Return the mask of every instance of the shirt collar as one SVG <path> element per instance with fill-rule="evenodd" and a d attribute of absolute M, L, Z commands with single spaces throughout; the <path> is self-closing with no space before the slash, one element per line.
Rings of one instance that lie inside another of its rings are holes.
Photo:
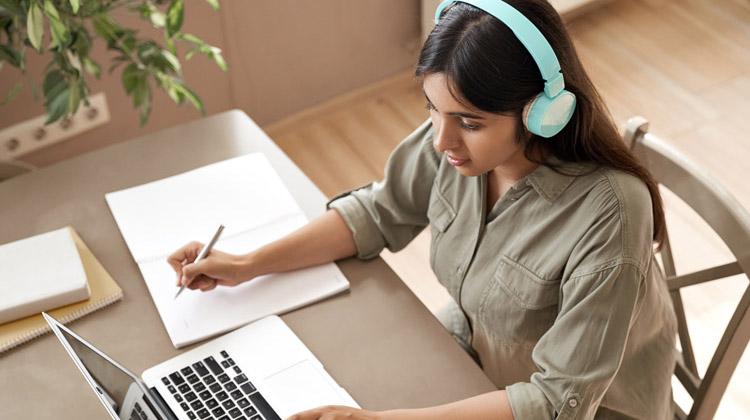
<path fill-rule="evenodd" d="M 543 164 L 538 166 L 537 168 L 525 177 L 525 184 L 533 187 L 538 194 L 550 202 L 555 201 L 560 195 L 564 191 L 574 182 L 577 177 L 587 173 L 595 169 L 596 165 L 592 163 L 576 162 L 565 162 L 551 155 L 546 161 L 551 165 L 555 166 L 555 169 Z"/>

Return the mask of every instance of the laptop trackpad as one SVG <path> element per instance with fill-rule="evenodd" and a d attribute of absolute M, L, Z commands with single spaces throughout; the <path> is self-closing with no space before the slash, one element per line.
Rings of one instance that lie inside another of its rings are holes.
<path fill-rule="evenodd" d="M 261 391 L 273 408 L 277 410 L 280 417 L 285 418 L 302 411 L 325 405 L 338 405 L 347 404 L 347 400 L 338 392 L 337 385 L 328 380 L 325 375 L 317 365 L 309 360 L 305 360 L 265 379 L 263 388 Z"/>

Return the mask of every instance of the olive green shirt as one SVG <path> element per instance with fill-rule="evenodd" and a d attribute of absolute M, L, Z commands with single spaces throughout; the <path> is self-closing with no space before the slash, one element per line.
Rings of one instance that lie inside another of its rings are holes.
<path fill-rule="evenodd" d="M 336 197 L 328 205 L 339 212 L 353 233 L 359 259 L 375 258 L 385 246 L 393 252 L 402 249 L 429 224 L 432 235 L 430 263 L 436 275 L 464 312 L 471 332 L 468 342 L 487 376 L 507 394 L 515 419 L 572 419 L 607 418 L 666 419 L 671 417 L 671 377 L 674 365 L 676 323 L 668 293 L 652 249 L 653 221 L 650 194 L 645 184 L 636 177 L 617 170 L 587 164 L 553 161 L 566 176 L 542 165 L 511 187 L 486 215 L 487 175 L 468 177 L 459 174 L 432 146 L 433 131 L 429 119 L 397 147 L 387 162 L 384 180 Z"/>

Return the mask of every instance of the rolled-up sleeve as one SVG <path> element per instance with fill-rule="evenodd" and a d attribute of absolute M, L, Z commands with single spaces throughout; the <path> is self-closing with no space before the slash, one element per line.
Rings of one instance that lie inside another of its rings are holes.
<path fill-rule="evenodd" d="M 403 248 L 428 225 L 427 211 L 430 194 L 439 163 L 439 156 L 432 147 L 432 131 L 429 119 L 401 142 L 390 156 L 386 165 L 384 179 L 334 197 L 326 206 L 330 209 L 335 209 L 342 217 L 353 234 L 358 258 L 367 259 L 377 257 L 384 247 L 394 252 Z"/>
<path fill-rule="evenodd" d="M 532 358 L 537 368 L 528 382 L 516 383 L 505 388 L 515 419 L 592 419 L 621 365 L 631 329 L 642 307 L 646 278 L 644 261 L 651 249 L 651 234 L 650 201 L 643 200 L 635 205 L 625 205 L 613 195 L 604 194 L 595 201 L 600 216 L 585 235 L 580 238 L 569 261 L 569 272 L 562 278 L 558 314 L 552 326 L 538 341 L 532 352 Z"/>
<path fill-rule="evenodd" d="M 563 287 L 564 298 L 561 311 L 553 326 L 538 342 L 532 353 L 532 357 L 539 370 L 532 375 L 529 383 L 516 383 L 506 388 L 515 419 L 588 419 L 593 418 L 601 400 L 618 370 L 621 363 L 632 320 L 637 312 L 640 288 L 644 277 L 635 265 L 628 263 L 620 263 L 614 266 L 602 267 L 601 271 L 579 275 L 569 279 Z"/>

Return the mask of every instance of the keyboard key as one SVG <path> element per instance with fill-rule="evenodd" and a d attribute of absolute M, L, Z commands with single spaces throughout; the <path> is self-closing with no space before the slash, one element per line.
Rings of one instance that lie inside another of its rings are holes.
<path fill-rule="evenodd" d="M 175 385 L 179 385 L 185 382 L 181 375 L 177 372 L 174 372 L 170 374 L 169 377 Z"/>
<path fill-rule="evenodd" d="M 176 401 L 181 402 L 183 401 L 183 397 L 181 395 L 177 394 L 174 395 L 174 396 L 176 400 Z"/>
<path fill-rule="evenodd" d="M 208 391 L 204 391 L 199 394 L 200 398 L 205 401 L 206 400 L 211 398 L 212 396 L 210 392 Z"/>
<path fill-rule="evenodd" d="M 225 383 L 230 380 L 229 376 L 225 374 L 222 374 L 218 376 L 218 380 L 223 383 Z"/>
<path fill-rule="evenodd" d="M 218 406 L 220 404 L 213 398 L 206 401 L 206 406 L 210 409 L 212 409 Z"/>
<path fill-rule="evenodd" d="M 227 358 L 229 357 L 228 353 L 226 351 L 222 351 L 219 353 L 223 356 L 221 357 Z"/>
<path fill-rule="evenodd" d="M 205 390 L 206 388 L 204 384 L 199 382 L 194 385 L 194 387 L 193 387 L 196 392 L 201 392 Z"/>
<path fill-rule="evenodd" d="M 227 400 L 222 402 L 223 407 L 228 410 L 234 407 L 235 407 L 235 403 L 231 399 L 227 399 Z"/>
<path fill-rule="evenodd" d="M 179 391 L 184 394 L 190 391 L 190 386 L 187 384 L 183 384 L 179 386 Z"/>
<path fill-rule="evenodd" d="M 214 377 L 209 375 L 210 376 L 205 376 L 203 379 L 206 384 L 212 384 L 217 381 L 216 380 Z"/>
<path fill-rule="evenodd" d="M 236 400 L 237 400 L 243 397 L 243 393 L 241 391 L 237 390 L 234 391 L 229 394 Z"/>
<path fill-rule="evenodd" d="M 135 409 L 139 414 L 143 412 L 142 408 L 138 402 L 135 402 L 134 407 Z"/>
<path fill-rule="evenodd" d="M 199 378 L 195 375 L 194 374 L 189 376 L 186 379 L 189 383 L 194 384 L 199 381 Z"/>
<path fill-rule="evenodd" d="M 221 366 L 225 368 L 229 368 L 230 366 L 229 362 L 225 360 L 221 362 Z"/>
<path fill-rule="evenodd" d="M 228 416 L 224 415 L 226 416 L 224 416 L 218 419 L 219 420 L 230 420 Z"/>
<path fill-rule="evenodd" d="M 224 385 L 226 390 L 232 392 L 230 391 L 235 391 L 233 390 L 237 389 L 237 384 L 236 386 L 233 382 L 229 382 Z"/>
<path fill-rule="evenodd" d="M 248 381 L 248 380 L 246 376 L 247 375 L 241 374 L 234 378 L 234 380 L 238 385 Z"/>
<path fill-rule="evenodd" d="M 247 382 L 243 384 L 240 387 L 246 395 L 247 394 L 250 394 L 256 391 L 255 387 L 252 384 L 251 382 Z"/>
<path fill-rule="evenodd" d="M 237 408 L 236 408 L 229 410 L 229 414 L 232 418 L 236 419 L 238 417 L 242 415 L 241 411 Z"/>
<path fill-rule="evenodd" d="M 190 409 L 187 403 L 183 402 L 181 402 L 180 405 L 183 410 L 187 412 Z"/>
<path fill-rule="evenodd" d="M 241 399 L 237 401 L 237 403 L 240 408 L 245 408 L 249 406 L 250 404 L 248 400 L 244 398 Z"/>
<path fill-rule="evenodd" d="M 255 408 L 251 406 L 250 406 L 244 409 L 245 416 L 246 414 L 249 418 L 250 417 L 254 415 L 258 413 L 257 412 Z"/>
<path fill-rule="evenodd" d="M 169 379 L 166 377 L 165 377 L 161 378 L 161 379 L 164 385 L 169 385 L 170 383 Z"/>
<path fill-rule="evenodd" d="M 193 420 L 197 418 L 197 416 L 191 411 L 190 410 L 187 414 L 189 418 L 189 419 Z"/>
<path fill-rule="evenodd" d="M 216 383 L 213 384 L 209 386 L 209 388 L 212 392 L 216 393 L 220 391 L 222 389 L 220 384 Z"/>
<path fill-rule="evenodd" d="M 196 394 L 191 391 L 191 392 L 186 393 L 184 397 L 189 403 L 197 398 Z"/>
<path fill-rule="evenodd" d="M 212 356 L 209 357 L 204 359 L 205 364 L 215 375 L 219 375 L 223 373 L 223 369 L 221 367 Z"/>
<path fill-rule="evenodd" d="M 173 394 L 177 392 L 177 391 L 174 386 L 170 385 L 168 387 L 169 392 Z"/>
<path fill-rule="evenodd" d="M 216 417 L 219 417 L 225 414 L 225 412 L 223 408 L 222 407 L 218 407 L 212 410 L 212 414 Z"/>
<path fill-rule="evenodd" d="M 233 368 L 236 374 L 237 373 L 239 374 L 242 373 L 241 368 L 240 370 L 239 366 L 234 366 Z"/>
<path fill-rule="evenodd" d="M 222 401 L 228 398 L 228 394 L 226 392 L 222 391 L 219 392 L 215 394 L 215 396 L 219 401 Z"/>
<path fill-rule="evenodd" d="M 194 363 L 192 366 L 197 374 L 200 376 L 204 376 L 208 374 L 209 373 L 207 369 L 203 363 L 199 361 L 199 362 Z"/>
<path fill-rule="evenodd" d="M 208 410 L 204 408 L 197 412 L 198 417 L 201 419 L 205 419 L 209 417 L 210 415 L 209 411 Z"/>
<path fill-rule="evenodd" d="M 262 395 L 258 392 L 252 394 L 248 397 L 256 408 L 263 416 L 267 420 L 280 420 L 280 417 L 276 413 L 270 406 Z"/>
<path fill-rule="evenodd" d="M 203 403 L 199 400 L 195 399 L 197 400 L 193 401 L 190 405 L 194 410 L 199 410 L 197 409 L 203 408 Z"/>
<path fill-rule="evenodd" d="M 186 377 L 192 374 L 193 372 L 193 371 L 190 366 L 188 366 L 180 370 L 181 374 Z"/>

